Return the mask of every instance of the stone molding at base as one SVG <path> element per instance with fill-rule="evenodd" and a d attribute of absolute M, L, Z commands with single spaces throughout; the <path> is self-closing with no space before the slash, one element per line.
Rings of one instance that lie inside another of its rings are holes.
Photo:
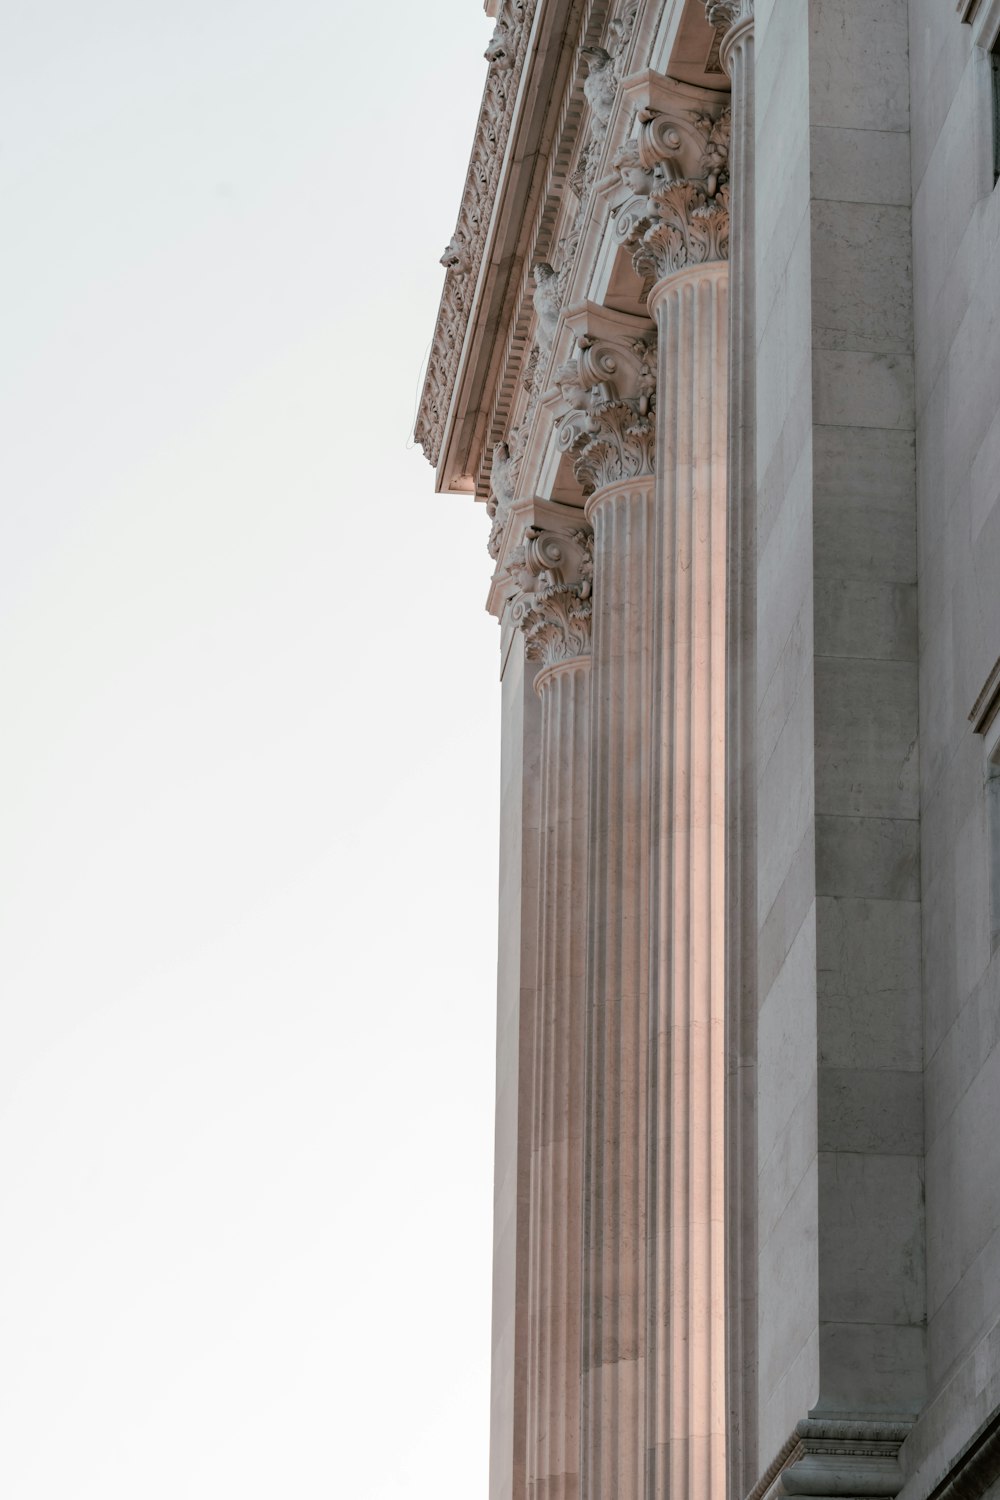
<path fill-rule="evenodd" d="M 845 1500 L 868 1496 L 876 1500 L 891 1500 L 902 1488 L 903 1476 L 898 1457 L 900 1448 L 913 1427 L 911 1418 L 862 1419 L 808 1418 L 800 1421 L 745 1500 L 782 1500 L 791 1496 L 841 1497 Z"/>

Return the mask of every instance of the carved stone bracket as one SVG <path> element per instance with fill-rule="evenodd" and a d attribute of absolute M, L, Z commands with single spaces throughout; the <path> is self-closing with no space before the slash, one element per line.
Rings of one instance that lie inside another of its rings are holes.
<path fill-rule="evenodd" d="M 515 493 L 520 456 L 515 447 L 513 453 L 507 440 L 494 445 L 491 470 L 491 492 L 487 507 L 487 513 L 493 524 L 487 546 L 488 553 L 495 561 L 498 557 Z"/>
<path fill-rule="evenodd" d="M 574 471 L 585 497 L 610 484 L 652 474 L 654 468 L 656 361 L 656 335 L 652 329 L 632 336 L 610 336 L 584 314 L 582 328 L 578 325 L 575 356 L 556 371 L 556 382 L 564 402 L 564 412 L 558 424 L 557 443 L 560 450 L 572 456 Z"/>
<path fill-rule="evenodd" d="M 549 666 L 590 652 L 591 633 L 593 558 L 593 533 L 582 526 L 570 532 L 552 531 L 529 525 L 521 543 L 508 560 L 508 571 L 520 590 L 511 607 L 511 617 L 525 635 L 525 653 L 528 659 Z"/>

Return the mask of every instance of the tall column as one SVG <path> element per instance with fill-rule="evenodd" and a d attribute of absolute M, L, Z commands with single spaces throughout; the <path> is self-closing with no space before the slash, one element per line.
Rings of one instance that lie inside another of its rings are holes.
<path fill-rule="evenodd" d="M 651 891 L 647 1228 L 647 1436 L 650 1496 L 722 1500 L 726 1492 L 725 1129 L 726 794 L 728 198 L 729 110 L 703 118 L 699 177 L 677 177 L 685 146 L 675 124 L 656 116 L 642 123 L 637 145 L 641 163 L 656 173 L 651 191 L 629 234 L 636 270 L 657 279 L 648 300 L 659 334 L 654 674 L 660 689 L 650 728 L 652 823 L 658 834 Z"/>
<path fill-rule="evenodd" d="M 756 374 L 754 188 L 755 86 L 753 0 L 708 0 L 708 17 L 723 33 L 719 55 L 731 78 L 730 207 L 730 317 L 728 471 L 729 510 L 727 728 L 727 884 L 726 1037 L 727 1077 L 726 1184 L 727 1266 L 727 1366 L 730 1437 L 728 1461 L 730 1494 L 745 1496 L 757 1479 L 756 1407 L 757 1229 L 756 1076 L 757 960 L 756 803 Z"/>
<path fill-rule="evenodd" d="M 560 371 L 564 390 L 575 381 L 574 412 L 561 426 L 560 443 L 574 458 L 594 533 L 595 601 L 594 606 L 588 907 L 581 1421 L 581 1495 L 591 1500 L 637 1500 L 645 1491 L 646 1218 L 645 1181 L 649 968 L 649 889 L 654 833 L 651 816 L 648 728 L 656 701 L 653 667 L 655 497 L 653 475 L 655 348 L 651 327 L 590 306 L 570 319 L 578 336 L 576 365 Z"/>
<path fill-rule="evenodd" d="M 529 1500 L 574 1500 L 578 1493 L 580 1349 L 580 1256 L 582 1197 L 587 831 L 590 716 L 592 534 L 585 528 L 563 533 L 531 526 L 508 566 L 523 589 L 511 612 L 525 634 L 525 657 L 542 665 L 534 681 L 541 705 L 538 955 L 531 1108 L 526 1490 Z"/>

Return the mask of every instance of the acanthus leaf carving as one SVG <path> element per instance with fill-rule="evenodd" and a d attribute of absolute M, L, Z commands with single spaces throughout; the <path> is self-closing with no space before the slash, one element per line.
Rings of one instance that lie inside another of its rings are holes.
<path fill-rule="evenodd" d="M 559 422 L 557 446 L 572 457 L 574 472 L 585 496 L 611 484 L 653 474 L 655 461 L 656 336 L 651 332 L 643 337 L 621 340 L 578 338 L 576 359 L 558 368 L 555 381 L 569 409 Z"/>
<path fill-rule="evenodd" d="M 593 532 L 584 526 L 567 533 L 528 526 L 521 542 L 508 559 L 508 569 L 519 590 L 511 605 L 511 617 L 525 635 L 525 657 L 548 666 L 590 653 L 591 637 L 593 560 Z"/>
<path fill-rule="evenodd" d="M 636 274 L 658 280 L 684 268 L 729 258 L 729 201 L 728 172 L 731 120 L 728 106 L 716 117 L 698 113 L 689 116 L 684 133 L 667 116 L 651 110 L 640 112 L 638 136 L 619 149 L 613 162 L 631 196 L 618 210 L 615 234 L 631 250 Z M 693 126 L 700 144 L 697 176 L 683 173 L 683 160 Z"/>
<path fill-rule="evenodd" d="M 754 12 L 753 0 L 706 0 L 706 14 L 709 24 L 713 26 L 720 35 L 720 40 L 735 26 L 746 20 L 752 20 Z"/>

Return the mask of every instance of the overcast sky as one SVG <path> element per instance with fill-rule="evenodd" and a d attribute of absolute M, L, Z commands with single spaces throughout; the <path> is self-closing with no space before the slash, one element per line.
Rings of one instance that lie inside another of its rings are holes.
<path fill-rule="evenodd" d="M 475 0 L 346 6 L 337 0 L 8 0 L 0 62 L 0 169 L 4 207 L 0 545 L 0 1494 L 7 1500 L 466 1500 L 486 1492 L 487 1453 L 498 762 L 497 626 L 485 613 L 487 519 L 468 497 L 435 497 L 430 467 L 407 443 L 483 83 L 490 25 Z"/>

